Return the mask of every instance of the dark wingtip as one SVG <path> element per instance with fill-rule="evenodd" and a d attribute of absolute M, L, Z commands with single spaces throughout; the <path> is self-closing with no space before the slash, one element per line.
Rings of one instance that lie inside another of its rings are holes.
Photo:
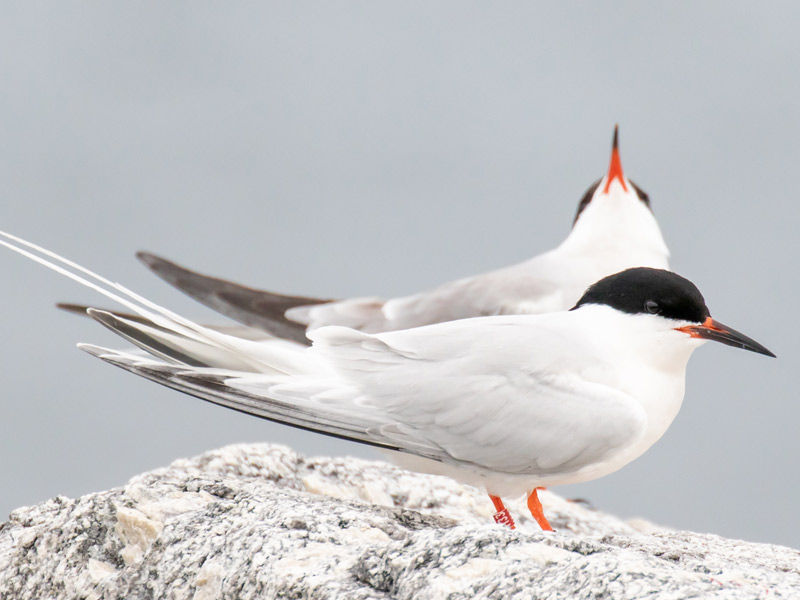
<path fill-rule="evenodd" d="M 144 251 L 137 251 L 136 256 L 144 265 L 157 274 L 163 277 L 163 273 L 167 273 L 175 269 L 183 270 L 183 268 L 166 259 L 151 253 Z"/>
<path fill-rule="evenodd" d="M 87 315 L 100 323 L 112 329 L 119 323 L 119 320 L 110 312 L 99 309 L 91 308 L 91 307 L 86 310 Z"/>
<path fill-rule="evenodd" d="M 163 262 L 163 259 L 155 255 L 145 251 L 138 251 L 136 254 L 137 259 L 143 263 L 150 268 L 153 268 L 157 265 Z"/>
<path fill-rule="evenodd" d="M 88 306 L 69 303 L 57 303 L 56 306 L 59 309 L 84 316 L 87 314 Z"/>
<path fill-rule="evenodd" d="M 614 131 L 612 147 L 612 150 L 617 150 L 618 148 L 618 131 L 619 127 L 618 124 L 615 124 Z"/>
<path fill-rule="evenodd" d="M 78 349 L 79 349 L 91 355 L 102 359 L 104 355 L 108 354 L 107 350 L 103 348 L 89 344 L 81 343 L 77 344 Z"/>

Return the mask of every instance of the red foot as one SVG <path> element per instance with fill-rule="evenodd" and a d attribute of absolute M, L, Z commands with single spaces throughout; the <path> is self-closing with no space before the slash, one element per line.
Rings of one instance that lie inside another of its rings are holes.
<path fill-rule="evenodd" d="M 544 488 L 535 488 L 530 494 L 527 501 L 528 507 L 533 517 L 544 531 L 553 531 L 553 528 L 552 528 L 544 515 L 542 506 L 538 498 L 538 490 Z"/>

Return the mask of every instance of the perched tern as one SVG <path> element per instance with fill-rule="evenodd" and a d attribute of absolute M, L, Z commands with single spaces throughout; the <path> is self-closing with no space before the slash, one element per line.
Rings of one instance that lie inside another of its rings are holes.
<path fill-rule="evenodd" d="M 581 200 L 570 234 L 558 247 L 521 263 L 487 273 L 453 281 L 429 291 L 388 300 L 372 297 L 333 301 L 307 297 L 276 294 L 201 274 L 149 253 L 141 252 L 137 255 L 153 271 L 172 285 L 215 310 L 245 324 L 277 336 L 308 344 L 307 333 L 325 325 L 341 325 L 371 333 L 403 329 L 452 320 L 486 315 L 543 313 L 570 309 L 589 285 L 608 275 L 636 266 L 668 269 L 669 252 L 651 208 L 648 196 L 623 174 L 618 145 L 618 131 L 615 127 L 608 173 L 591 186 Z"/>
<path fill-rule="evenodd" d="M 759 343 L 711 318 L 702 295 L 690 281 L 670 271 L 639 267 L 605 277 L 587 289 L 571 310 L 545 314 L 478 317 L 389 332 L 372 334 L 341 326 L 320 327 L 309 334 L 314 344 L 309 348 L 281 340 L 254 342 L 197 325 L 55 254 L 8 234 L 2 234 L 1 244 L 106 295 L 139 315 L 135 320 L 92 308 L 87 314 L 140 348 L 136 351 L 121 351 L 82 344 L 78 347 L 103 360 L 158 383 L 220 405 L 280 423 L 370 445 L 392 452 L 403 467 L 452 477 L 487 490 L 496 508 L 495 521 L 514 527 L 501 497 L 527 494 L 530 512 L 544 530 L 551 529 L 536 494 L 539 487 L 587 481 L 610 474 L 642 454 L 664 434 L 679 410 L 684 394 L 686 364 L 694 349 L 710 340 L 774 357 Z"/>

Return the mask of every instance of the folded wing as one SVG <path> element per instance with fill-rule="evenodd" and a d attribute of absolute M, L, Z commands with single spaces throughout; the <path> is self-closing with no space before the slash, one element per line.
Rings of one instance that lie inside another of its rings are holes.
<path fill-rule="evenodd" d="M 8 234 L 2 234 L 1 244 L 122 304 L 136 315 L 135 319 L 90 308 L 88 315 L 155 357 L 88 346 L 82 349 L 110 363 L 174 389 L 255 416 L 476 471 L 539 475 L 569 472 L 599 461 L 638 438 L 646 420 L 638 402 L 619 391 L 552 368 L 560 354 L 575 346 L 547 324 L 566 315 L 490 317 L 449 322 L 408 330 L 373 335 L 342 327 L 324 327 L 313 333 L 314 345 L 310 350 L 282 340 L 250 341 L 200 326 L 60 256 Z"/>
<path fill-rule="evenodd" d="M 161 278 L 188 295 L 216 311 L 248 326 L 258 328 L 275 336 L 305 344 L 309 343 L 305 335 L 306 326 L 286 318 L 285 314 L 288 309 L 299 306 L 315 305 L 330 302 L 329 300 L 298 296 L 283 295 L 253 288 L 206 275 L 190 270 L 165 259 L 146 252 L 138 252 L 137 257 Z"/>

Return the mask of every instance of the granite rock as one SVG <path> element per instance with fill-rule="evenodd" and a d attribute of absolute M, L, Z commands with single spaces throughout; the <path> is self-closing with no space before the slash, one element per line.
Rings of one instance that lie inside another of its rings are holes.
<path fill-rule="evenodd" d="M 21 600 L 47 598 L 204 600 L 272 598 L 367 599 L 502 598 L 573 599 L 800 598 L 800 552 L 788 548 L 726 539 L 712 535 L 670 530 L 643 521 L 627 522 L 545 491 L 540 497 L 556 533 L 542 533 L 526 513 L 522 501 L 507 503 L 519 526 L 515 532 L 492 523 L 490 502 L 483 492 L 444 478 L 407 472 L 385 463 L 348 458 L 304 458 L 285 447 L 263 444 L 230 446 L 135 477 L 124 487 L 73 499 L 61 497 L 14 511 L 0 530 L 0 598 Z"/>

